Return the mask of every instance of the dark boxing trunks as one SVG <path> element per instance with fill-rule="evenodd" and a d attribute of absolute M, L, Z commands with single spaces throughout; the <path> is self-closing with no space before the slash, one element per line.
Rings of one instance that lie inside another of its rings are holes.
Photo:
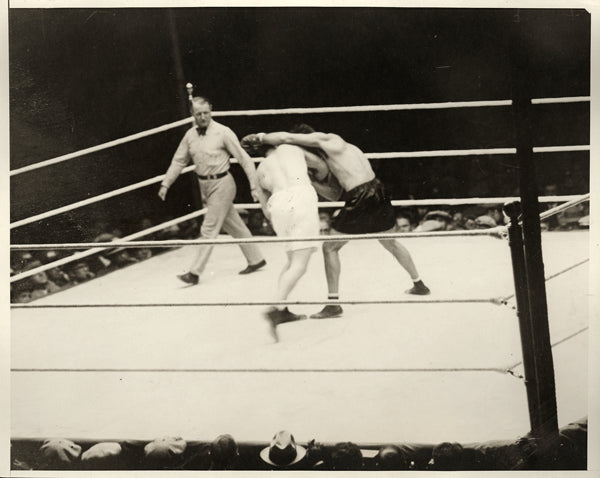
<path fill-rule="evenodd" d="M 395 214 L 390 200 L 385 191 L 383 184 L 376 178 L 371 181 L 358 186 L 344 194 L 345 204 L 333 222 L 332 226 L 336 230 L 343 233 L 352 234 L 383 232 L 392 229 L 395 223 Z"/>

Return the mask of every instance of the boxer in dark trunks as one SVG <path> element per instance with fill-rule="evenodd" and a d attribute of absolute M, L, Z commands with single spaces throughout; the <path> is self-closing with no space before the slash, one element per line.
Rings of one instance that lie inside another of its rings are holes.
<path fill-rule="evenodd" d="M 323 152 L 322 161 L 337 180 L 343 189 L 345 205 L 333 222 L 331 234 L 352 234 L 386 232 L 392 232 L 395 222 L 393 207 L 382 183 L 376 178 L 370 163 L 364 153 L 356 146 L 347 142 L 337 134 L 314 132 L 311 127 L 306 126 L 303 133 L 277 132 L 265 134 L 260 132 L 251 139 L 255 142 L 275 146 L 283 144 L 292 144 L 308 148 L 315 148 Z M 407 271 L 413 282 L 413 287 L 405 291 L 409 294 L 420 295 L 428 295 L 430 291 L 420 278 L 416 267 L 408 250 L 395 239 L 379 239 L 382 246 L 391 253 L 402 267 Z M 323 250 L 328 288 L 328 299 L 335 300 L 339 298 L 339 282 L 340 268 L 339 251 L 348 241 L 323 242 Z M 328 318 L 341 316 L 344 310 L 338 305 L 328 305 L 310 318 Z M 320 170 L 308 164 L 309 169 Z M 317 182 L 321 178 L 312 178 Z"/>

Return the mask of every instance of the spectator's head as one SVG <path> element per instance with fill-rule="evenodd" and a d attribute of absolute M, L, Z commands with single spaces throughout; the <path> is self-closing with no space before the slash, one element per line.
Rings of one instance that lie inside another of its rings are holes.
<path fill-rule="evenodd" d="M 40 251 L 39 258 L 42 263 L 45 264 L 58 260 L 60 256 L 59 252 L 54 250 L 48 250 L 46 251 Z"/>
<path fill-rule="evenodd" d="M 90 270 L 88 264 L 84 262 L 79 262 L 74 265 L 69 274 L 72 279 L 81 282 L 88 280 L 94 277 L 94 274 Z"/>
<path fill-rule="evenodd" d="M 48 277 L 45 271 L 42 271 L 37 273 L 30 277 L 30 281 L 32 285 L 33 288 L 43 288 L 47 286 L 48 282 Z"/>
<path fill-rule="evenodd" d="M 21 271 L 27 264 L 33 260 L 33 256 L 29 251 L 24 251 L 18 250 L 11 259 L 11 264 L 17 272 Z"/>
<path fill-rule="evenodd" d="M 398 232 L 409 232 L 412 230 L 412 226 L 409 219 L 405 216 L 403 215 L 399 215 L 396 217 L 395 224 L 395 231 Z"/>
<path fill-rule="evenodd" d="M 122 448 L 120 444 L 116 442 L 102 442 L 94 445 L 84 452 L 81 456 L 81 461 L 84 468 L 96 470 L 106 470 L 117 469 L 119 465 L 119 460 L 122 450 Z"/>
<path fill-rule="evenodd" d="M 452 215 L 452 221 L 453 223 L 462 224 L 462 223 L 464 220 L 464 215 L 462 211 L 455 211 Z"/>
<path fill-rule="evenodd" d="M 504 222 L 504 217 L 503 213 L 500 208 L 496 207 L 492 207 L 487 209 L 487 215 L 493 219 L 496 223 L 497 225 L 499 224 L 503 224 Z"/>
<path fill-rule="evenodd" d="M 31 288 L 44 288 L 48 281 L 48 278 L 45 271 L 40 271 L 33 275 L 28 278 L 28 281 Z M 23 271 L 28 271 L 42 266 L 42 263 L 38 260 L 33 260 L 28 262 L 23 269 Z"/>
<path fill-rule="evenodd" d="M 487 215 L 480 215 L 482 216 L 478 216 L 475 220 L 476 228 L 479 229 L 487 229 L 496 227 L 497 225 L 496 221 L 491 217 Z"/>
<path fill-rule="evenodd" d="M 177 467 L 183 460 L 183 455 L 187 446 L 187 442 L 180 437 L 163 437 L 156 439 L 145 445 L 144 450 L 145 462 L 146 468 L 153 469 L 167 469 Z"/>
<path fill-rule="evenodd" d="M 11 284 L 11 303 L 29 303 L 32 299 L 32 291 L 30 285 L 30 281 L 26 279 Z"/>
<path fill-rule="evenodd" d="M 448 226 L 452 219 L 450 215 L 446 211 L 435 210 L 433 211 L 427 212 L 419 224 L 415 229 L 416 232 L 428 232 L 435 231 L 446 230 Z"/>
<path fill-rule="evenodd" d="M 107 232 L 103 232 L 94 237 L 94 242 L 109 242 L 113 241 L 117 239 L 112 233 Z"/>
<path fill-rule="evenodd" d="M 210 469 L 213 470 L 227 470 L 233 468 L 239 456 L 237 443 L 231 435 L 226 434 L 218 436 L 211 444 L 210 449 L 211 464 Z"/>
<path fill-rule="evenodd" d="M 319 211 L 320 230 L 320 234 L 325 235 L 329 234 L 331 227 L 331 218 L 330 214 L 326 211 L 321 211 L 320 213 Z"/>
<path fill-rule="evenodd" d="M 297 463 L 305 457 L 306 453 L 306 448 L 296 444 L 294 437 L 289 431 L 282 430 L 275 434 L 269 446 L 261 450 L 260 455 L 261 459 L 270 465 L 276 467 L 288 467 Z"/>
<path fill-rule="evenodd" d="M 60 267 L 54 267 L 56 268 L 48 269 L 47 273 L 49 280 L 60 286 L 67 284 L 69 281 L 69 277 Z"/>
<path fill-rule="evenodd" d="M 335 471 L 358 471 L 362 469 L 362 454 L 358 446 L 351 442 L 344 442 L 336 444 L 331 454 L 331 459 L 332 469 Z"/>
<path fill-rule="evenodd" d="M 67 469 L 71 467 L 73 463 L 77 461 L 81 454 L 81 446 L 67 439 L 61 438 L 53 438 L 45 440 L 40 449 L 40 468 L 48 470 L 57 469 Z"/>
<path fill-rule="evenodd" d="M 383 470 L 408 470 L 410 466 L 410 461 L 403 451 L 398 447 L 394 445 L 381 447 L 377 456 L 377 461 L 378 469 Z"/>
<path fill-rule="evenodd" d="M 477 229 L 477 227 L 478 227 L 474 217 L 469 216 L 465 218 L 464 225 L 465 229 L 470 230 Z"/>
<path fill-rule="evenodd" d="M 463 447 L 458 443 L 443 442 L 435 446 L 432 453 L 432 457 L 430 461 L 430 467 L 434 470 L 457 470 L 461 469 L 463 451 Z"/>
<path fill-rule="evenodd" d="M 142 248 L 138 249 L 135 249 L 131 252 L 133 252 L 133 257 L 139 261 L 142 261 L 148 259 L 152 257 L 152 253 L 151 249 L 147 248 Z"/>

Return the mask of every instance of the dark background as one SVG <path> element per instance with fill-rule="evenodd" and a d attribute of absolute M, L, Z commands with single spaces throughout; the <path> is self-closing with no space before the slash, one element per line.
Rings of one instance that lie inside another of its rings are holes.
<path fill-rule="evenodd" d="M 532 97 L 590 96 L 590 15 L 584 10 L 341 8 L 279 8 L 9 9 L 10 112 L 11 170 L 178 120 L 187 116 L 186 81 L 195 84 L 195 93 L 211 97 L 215 111 L 273 108 L 512 99 L 513 95 L 510 62 L 510 43 L 519 35 Z M 514 119 L 509 107 L 413 111 L 216 118 L 239 134 L 285 129 L 299 121 L 309 122 L 319 130 L 335 132 L 369 152 L 514 147 Z M 11 178 L 11 222 L 163 174 L 187 125 L 123 145 Z M 372 161 L 377 173 L 391 190 L 393 199 L 513 195 L 519 191 L 513 156 L 483 156 L 471 158 L 429 158 Z M 89 240 L 93 222 L 104 221 L 128 233 L 138 230 L 138 221 L 145 216 L 156 222 L 192 211 L 196 204 L 192 174 L 177 180 L 164 204 L 156 198 L 158 184 L 11 231 L 13 242 L 56 242 Z M 589 103 L 538 106 L 533 109 L 532 132 L 535 146 L 589 144 Z M 536 155 L 539 188 L 554 182 L 558 194 L 584 193 L 589 191 L 589 152 Z M 239 165 L 231 166 L 238 183 L 237 202 L 250 202 L 247 183 Z"/>

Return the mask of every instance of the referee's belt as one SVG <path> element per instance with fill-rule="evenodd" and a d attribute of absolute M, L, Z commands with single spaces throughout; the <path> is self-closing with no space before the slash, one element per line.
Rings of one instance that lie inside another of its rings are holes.
<path fill-rule="evenodd" d="M 225 177 L 228 173 L 228 171 L 224 171 L 224 172 L 216 174 L 210 175 L 197 175 L 199 179 L 204 180 L 212 180 L 219 179 Z"/>

